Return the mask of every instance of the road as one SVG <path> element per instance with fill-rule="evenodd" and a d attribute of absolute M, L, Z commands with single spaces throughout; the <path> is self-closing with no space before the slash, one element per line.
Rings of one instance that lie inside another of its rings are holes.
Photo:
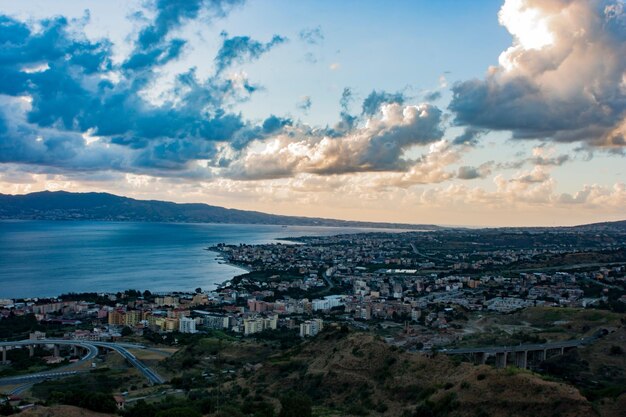
<path fill-rule="evenodd" d="M 163 384 L 164 380 L 154 371 L 140 361 L 130 352 L 126 348 L 144 349 L 144 347 L 140 345 L 125 344 L 121 344 L 105 342 L 91 342 L 96 346 L 102 347 L 114 350 L 125 358 L 154 384 Z"/>
<path fill-rule="evenodd" d="M 335 286 L 334 285 L 332 281 L 332 276 L 328 275 L 327 272 L 328 271 L 324 271 L 322 275 L 328 285 L 328 288 L 331 289 Z"/>
<path fill-rule="evenodd" d="M 588 337 L 572 340 L 539 344 L 525 344 L 506 346 L 494 346 L 470 348 L 446 349 L 441 349 L 440 352 L 447 354 L 460 354 L 483 353 L 494 354 L 502 352 L 510 352 L 533 351 L 567 348 L 591 344 L 604 335 L 604 333 L 597 332 L 593 335 Z"/>
<path fill-rule="evenodd" d="M 423 257 L 432 261 L 436 263 L 437 261 L 438 263 L 439 259 L 435 257 L 427 255 L 423 253 L 422 253 L 418 250 L 416 245 L 412 242 L 410 242 L 410 245 L 414 253 L 415 254 L 419 256 Z"/>
<path fill-rule="evenodd" d="M 0 378 L 0 386 L 21 385 L 14 389 L 10 394 L 16 394 L 25 390 L 34 384 L 42 380 L 49 379 L 53 379 L 71 376 L 84 371 L 74 370 L 78 365 L 95 358 L 98 353 L 98 348 L 110 349 L 115 351 L 127 360 L 130 364 L 136 368 L 153 384 L 163 384 L 164 380 L 154 371 L 139 360 L 130 352 L 126 349 L 145 349 L 145 346 L 136 344 L 73 340 L 55 339 L 43 339 L 41 340 L 26 340 L 10 342 L 0 342 L 0 348 L 7 347 L 20 347 L 29 346 L 34 344 L 45 345 L 52 345 L 75 346 L 86 349 L 87 353 L 78 361 L 53 371 L 42 372 L 31 374 Z"/>

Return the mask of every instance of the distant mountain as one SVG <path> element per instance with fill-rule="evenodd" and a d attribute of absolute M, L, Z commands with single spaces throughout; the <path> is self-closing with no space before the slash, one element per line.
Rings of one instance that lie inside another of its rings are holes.
<path fill-rule="evenodd" d="M 160 222 L 186 222 L 209 223 L 256 224 L 319 226 L 388 228 L 397 229 L 423 229 L 434 230 L 440 227 L 432 225 L 415 225 L 409 224 L 349 221 L 330 219 L 274 215 L 260 212 L 231 209 L 203 204 L 187 204 L 150 200 L 140 200 L 103 193 L 73 193 L 61 191 L 55 192 L 44 191 L 23 195 L 10 195 L 0 194 L 0 219 L 76 220 L 133 221 Z"/>
<path fill-rule="evenodd" d="M 617 230 L 626 231 L 626 220 L 622 220 L 620 221 L 604 222 L 588 224 L 574 226 L 571 228 L 581 231 L 609 231 L 607 230 L 615 231 Z"/>

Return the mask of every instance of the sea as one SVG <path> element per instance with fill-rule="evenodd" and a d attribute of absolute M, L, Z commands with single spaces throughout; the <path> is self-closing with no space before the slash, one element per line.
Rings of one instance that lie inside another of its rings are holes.
<path fill-rule="evenodd" d="M 220 243 L 239 244 L 291 243 L 280 239 L 303 236 L 315 236 L 382 231 L 386 229 L 258 225 L 79 221 L 0 221 L 0 298 L 48 297 L 73 292 L 116 292 L 128 289 L 149 290 L 153 292 L 192 291 L 197 288 L 212 290 L 219 284 L 246 271 L 223 262 L 215 252 L 207 251 L 207 247 Z"/>

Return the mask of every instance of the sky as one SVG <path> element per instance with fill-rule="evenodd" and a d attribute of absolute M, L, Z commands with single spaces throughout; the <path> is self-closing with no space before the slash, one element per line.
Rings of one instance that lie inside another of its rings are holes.
<path fill-rule="evenodd" d="M 119 0 L 0 0 L 0 193 L 19 194 L 45 190 L 109 192 L 141 199 L 194 202 L 280 214 L 372 221 L 479 226 L 554 226 L 626 219 L 626 14 L 623 0 L 464 0 L 416 1 L 159 0 L 127 1 Z"/>

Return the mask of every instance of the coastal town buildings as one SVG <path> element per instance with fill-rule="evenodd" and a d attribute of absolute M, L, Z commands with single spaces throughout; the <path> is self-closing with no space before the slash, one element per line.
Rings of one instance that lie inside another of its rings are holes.
<path fill-rule="evenodd" d="M 319 319 L 311 319 L 313 320 L 308 320 L 301 324 L 299 330 L 300 337 L 313 337 L 317 335 L 323 328 L 323 320 Z"/>
<path fill-rule="evenodd" d="M 178 329 L 180 333 L 192 333 L 190 334 L 196 333 L 196 320 L 187 317 L 183 317 L 179 319 L 179 329 Z"/>

